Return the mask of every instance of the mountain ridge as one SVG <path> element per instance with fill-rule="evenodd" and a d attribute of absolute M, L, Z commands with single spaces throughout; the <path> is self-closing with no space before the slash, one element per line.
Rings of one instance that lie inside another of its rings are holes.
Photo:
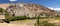
<path fill-rule="evenodd" d="M 46 7 L 39 4 L 35 4 L 27 3 L 20 3 L 12 4 L 14 3 L 8 5 L 7 3 L 8 7 L 7 6 L 8 10 L 11 10 L 11 7 L 13 11 L 12 12 L 15 11 L 14 7 L 15 9 L 16 7 L 16 12 L 14 12 L 16 16 L 18 15 L 19 16 L 22 11 L 24 13 L 21 15 L 26 15 L 24 14 L 28 15 L 29 13 L 30 17 L 32 15 L 34 16 L 36 13 L 36 15 L 42 13 L 49 13 L 47 14 L 55 16 L 60 15 L 59 13 L 58 13 L 54 10 L 52 10 Z M 19 11 L 18 12 L 18 10 L 19 10 Z M 21 11 L 20 12 L 20 10 L 21 10 Z M 28 10 L 28 11 L 27 12 L 27 10 Z M 13 13 L 11 13 L 11 14 L 12 14 Z M 31 14 L 31 15 L 30 15 L 30 14 Z"/>

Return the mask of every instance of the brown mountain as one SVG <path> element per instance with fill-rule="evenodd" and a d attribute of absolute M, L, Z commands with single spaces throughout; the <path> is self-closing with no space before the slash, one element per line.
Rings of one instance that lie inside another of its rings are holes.
<path fill-rule="evenodd" d="M 54 10 L 52 10 L 46 7 L 39 4 L 35 4 L 27 3 L 19 3 L 13 4 L 13 3 L 7 6 L 9 7 L 7 9 L 11 16 L 15 15 L 16 16 L 25 16 L 23 15 L 30 17 L 34 17 L 42 14 L 42 16 L 46 15 L 55 16 L 59 15 L 60 17 L 60 13 L 59 13 Z"/>

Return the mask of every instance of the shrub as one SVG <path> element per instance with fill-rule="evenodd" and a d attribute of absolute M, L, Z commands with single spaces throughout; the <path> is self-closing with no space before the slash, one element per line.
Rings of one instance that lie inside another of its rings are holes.
<path fill-rule="evenodd" d="M 9 16 L 9 12 L 5 11 L 5 22 L 9 23 L 10 21 L 9 17 L 10 18 Z"/>
<path fill-rule="evenodd" d="M 33 19 L 33 17 L 26 17 L 26 19 Z"/>
<path fill-rule="evenodd" d="M 10 17 L 11 22 L 12 21 L 19 20 L 25 20 L 26 18 L 26 16 L 12 16 L 14 17 Z"/>
<path fill-rule="evenodd" d="M 4 11 L 3 8 L 0 8 L 0 12 L 3 12 Z"/>
<path fill-rule="evenodd" d="M 55 26 L 55 25 L 46 21 L 41 21 L 38 23 L 38 21 L 36 22 L 35 26 Z M 39 25 L 38 25 L 39 24 Z"/>
<path fill-rule="evenodd" d="M 42 22 L 45 24 L 42 26 L 54 26 L 54 24 L 50 23 L 49 23 L 46 21 Z"/>

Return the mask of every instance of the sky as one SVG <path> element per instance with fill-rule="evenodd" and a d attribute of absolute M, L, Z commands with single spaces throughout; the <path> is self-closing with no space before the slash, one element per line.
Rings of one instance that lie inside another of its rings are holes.
<path fill-rule="evenodd" d="M 31 3 L 40 4 L 49 8 L 52 9 L 56 10 L 60 10 L 60 0 L 0 0 L 0 4 L 4 3 L 8 3 L 13 1 L 18 2 L 22 2 Z"/>

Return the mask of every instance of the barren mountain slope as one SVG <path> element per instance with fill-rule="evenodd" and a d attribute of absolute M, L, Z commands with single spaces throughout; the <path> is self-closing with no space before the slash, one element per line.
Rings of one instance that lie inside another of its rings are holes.
<path fill-rule="evenodd" d="M 22 15 L 31 16 L 33 15 L 34 16 L 38 14 L 38 15 L 42 13 L 42 14 L 46 14 L 54 16 L 60 15 L 59 13 L 54 10 L 52 10 L 46 7 L 39 4 L 35 4 L 27 3 L 20 3 L 12 4 L 14 3 L 10 4 L 0 4 L 0 7 L 4 8 L 8 8 L 8 12 L 9 10 L 13 10 L 13 12 L 14 12 L 16 16 Z M 9 12 L 12 14 L 14 13 Z M 3 7 L 3 5 L 4 5 L 4 6 Z"/>
<path fill-rule="evenodd" d="M 8 10 L 14 10 L 10 12 L 11 13 L 11 14 L 11 15 L 15 13 L 15 15 L 16 16 L 20 16 L 24 15 L 29 16 L 33 16 L 33 17 L 40 14 L 44 14 L 42 15 L 47 14 L 53 16 L 55 16 L 60 15 L 59 13 L 54 10 L 52 10 L 48 8 L 41 5 L 37 4 L 25 3 L 15 3 L 17 4 L 13 4 L 9 6 Z M 12 14 L 11 12 L 15 12 L 13 13 Z"/>

